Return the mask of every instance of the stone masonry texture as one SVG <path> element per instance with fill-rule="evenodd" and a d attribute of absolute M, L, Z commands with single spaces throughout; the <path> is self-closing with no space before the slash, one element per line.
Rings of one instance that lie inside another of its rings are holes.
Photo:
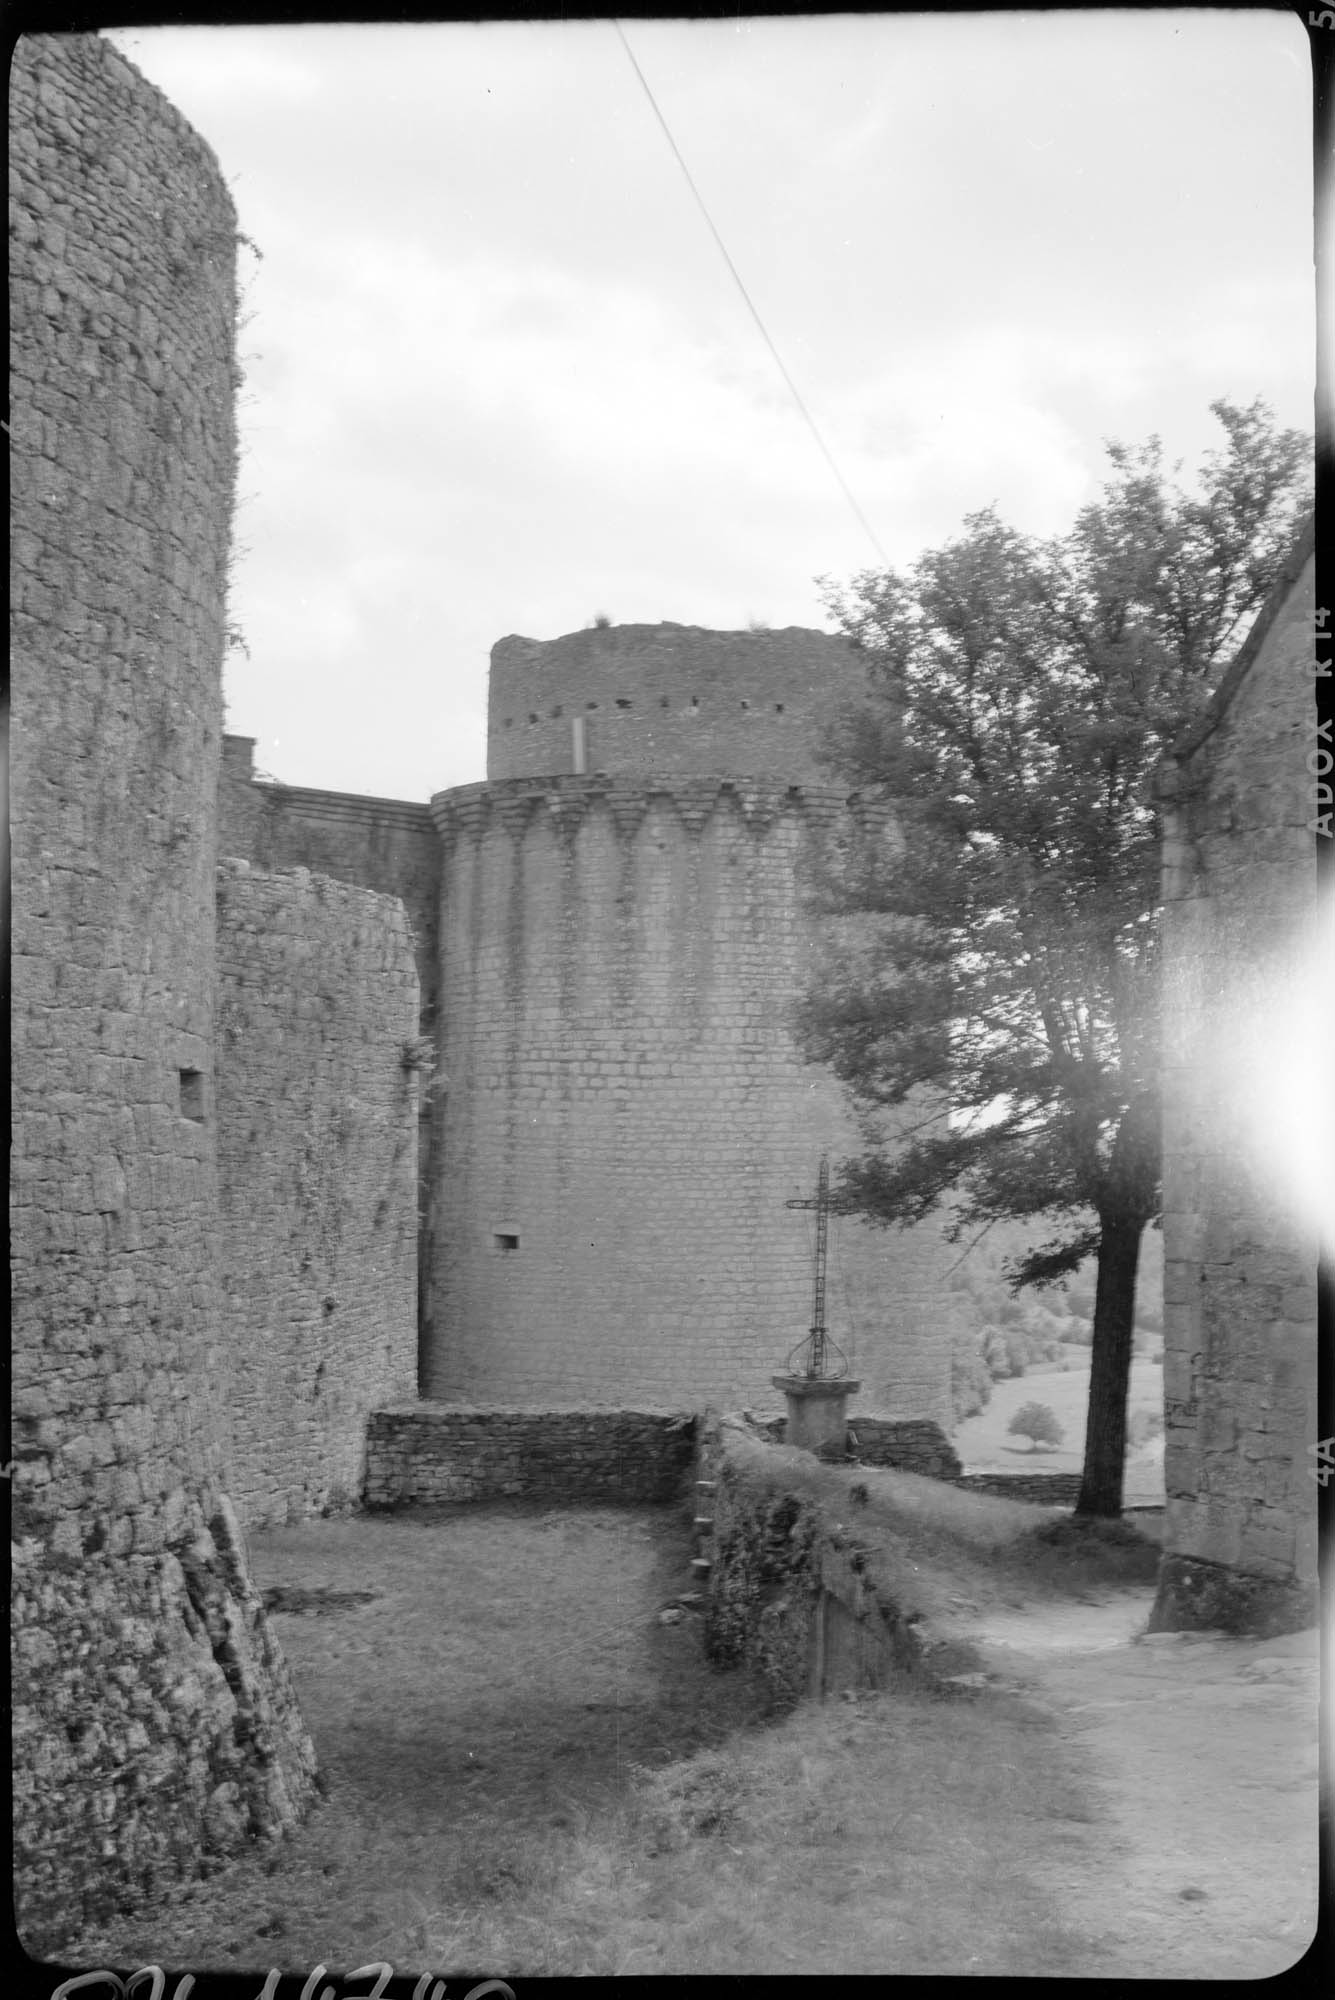
<path fill-rule="evenodd" d="M 811 1219 L 784 1204 L 812 1192 L 821 1151 L 854 1152 L 859 1142 L 849 1100 L 829 1072 L 801 1060 L 788 1018 L 826 943 L 803 903 L 803 869 L 846 810 L 817 757 L 824 724 L 866 689 L 863 665 L 845 642 L 820 632 L 722 633 L 668 625 L 600 628 L 551 642 L 505 639 L 493 650 L 488 783 L 442 793 L 428 807 L 288 787 L 256 778 L 251 739 L 224 738 L 220 809 L 224 847 L 266 867 L 304 866 L 403 898 L 417 943 L 424 1032 L 434 1034 L 438 1067 L 419 1142 L 419 1390 L 434 1401 L 663 1404 L 776 1400 L 770 1379 L 810 1328 Z M 899 1418 L 950 1419 L 949 1355 L 961 1306 L 944 1284 L 948 1255 L 936 1224 L 889 1233 L 851 1219 L 834 1225 L 829 1321 L 864 1384 L 862 1406 Z M 587 774 L 572 774 L 572 719 L 583 719 Z"/>
<path fill-rule="evenodd" d="M 314 1756 L 247 1568 L 225 1484 L 229 1429 L 223 1395 L 213 1038 L 215 822 L 226 572 L 234 478 L 235 217 L 213 157 L 169 104 L 96 36 L 25 38 L 11 68 L 13 1094 L 11 1192 L 14 1460 L 12 1666 L 17 1914 L 27 1949 L 42 1955 L 94 1914 L 194 1868 L 202 1856 L 290 1826 L 311 1790 Z"/>
<path fill-rule="evenodd" d="M 844 1525 L 851 1507 L 849 1487 L 830 1493 L 839 1475 L 827 1474 L 809 1454 L 762 1443 L 735 1419 L 708 1416 L 700 1426 L 697 1454 L 702 1557 L 709 1562 L 704 1641 L 708 1657 L 721 1668 L 745 1662 L 761 1672 L 776 1700 L 786 1704 L 839 1689 L 882 1686 L 896 1678 L 932 1679 L 915 1606 L 898 1603 L 877 1563 L 876 1529 Z"/>
<path fill-rule="evenodd" d="M 307 872 L 264 873 L 234 859 L 219 865 L 217 1088 L 225 1343 L 233 1364 L 228 1396 L 233 1438 L 230 1493 L 245 1526 L 280 1523 L 356 1504 L 363 1481 L 367 1415 L 378 1403 L 412 1395 L 416 1380 L 416 1125 L 421 1076 L 403 1060 L 418 1031 L 418 987 L 407 920 L 400 902 Z"/>
<path fill-rule="evenodd" d="M 830 782 L 816 757 L 823 726 L 838 706 L 865 693 L 865 671 L 857 654 L 839 637 L 800 628 L 755 632 L 721 632 L 672 624 L 595 627 L 547 643 L 509 636 L 493 647 L 489 688 L 488 775 L 494 779 L 574 773 L 574 721 L 582 722 L 586 771 L 691 776 L 719 773 L 771 776 L 817 784 Z"/>
<path fill-rule="evenodd" d="M 1279 1034 L 1315 926 L 1314 783 L 1306 762 L 1314 741 L 1314 562 L 1310 529 L 1203 719 L 1175 749 L 1159 779 L 1165 811 L 1165 913 L 1164 1316 L 1166 1533 L 1156 1630 L 1212 1623 L 1265 1632 L 1308 1623 L 1316 1616 L 1316 1490 L 1308 1448 L 1316 1440 L 1316 1239 L 1258 1137 L 1275 1106 L 1255 1103 L 1258 1058 Z"/>
<path fill-rule="evenodd" d="M 760 778 L 651 780 L 595 776 L 500 781 L 439 794 L 431 804 L 443 840 L 440 1035 L 443 1103 L 431 1304 L 434 1342 L 424 1358 L 423 1393 L 437 1400 L 639 1401 L 680 1409 L 775 1402 L 771 1379 L 810 1328 L 812 1217 L 784 1204 L 812 1193 L 823 1148 L 837 1158 L 858 1145 L 846 1094 L 828 1071 L 803 1062 L 789 1028 L 790 1011 L 823 946 L 800 898 L 801 857 L 842 812 L 839 794 Z M 873 1411 L 949 1421 L 950 1296 L 944 1284 L 947 1250 L 934 1226 L 889 1233 L 848 1217 L 833 1227 L 829 1320 Z"/>
<path fill-rule="evenodd" d="M 367 1436 L 366 1506 L 383 1510 L 416 1503 L 462 1503 L 503 1497 L 563 1501 L 597 1498 L 620 1502 L 665 1502 L 680 1498 L 693 1460 L 696 1419 L 691 1414 L 621 1409 L 597 1410 L 473 1409 L 413 1402 L 375 1412 Z"/>
<path fill-rule="evenodd" d="M 862 1415 L 851 1411 L 844 1453 L 823 1455 L 827 1462 L 892 1468 L 952 1484 L 968 1491 L 985 1492 L 1023 1502 L 1050 1506 L 1075 1504 L 1081 1485 L 1081 1474 L 1053 1472 L 963 1472 L 959 1458 L 940 1425 L 932 1420 L 895 1420 Z M 750 1430 L 774 1443 L 787 1443 L 787 1417 L 751 1418 Z"/>
<path fill-rule="evenodd" d="M 254 739 L 224 734 L 219 789 L 220 851 L 224 857 L 241 857 L 272 871 L 301 868 L 398 898 L 404 905 L 415 950 L 420 994 L 420 1033 L 433 1038 L 436 1030 L 440 849 L 427 805 L 294 787 L 258 780 L 253 769 Z M 438 1135 L 437 1098 L 425 1091 L 420 1098 L 417 1171 L 417 1207 L 419 1348 L 425 1353 L 433 1335 L 424 1311 L 430 1295 L 432 1215 L 426 1193 L 432 1182 Z"/>

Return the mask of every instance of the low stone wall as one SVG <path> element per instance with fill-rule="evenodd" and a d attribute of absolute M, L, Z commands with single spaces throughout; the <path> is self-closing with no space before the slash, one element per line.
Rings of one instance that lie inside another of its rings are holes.
<path fill-rule="evenodd" d="M 701 1546 L 711 1563 L 705 1619 L 705 1653 L 719 1667 L 746 1664 L 758 1669 L 779 1701 L 790 1702 L 842 1688 L 881 1686 L 899 1672 L 936 1680 L 927 1663 L 920 1615 L 911 1602 L 897 1602 L 878 1573 L 876 1544 L 832 1517 L 829 1482 L 844 1475 L 807 1454 L 775 1449 L 740 1420 L 707 1417 L 703 1420 L 697 1462 L 700 1476 L 715 1488 L 700 1495 L 700 1510 L 711 1514 L 714 1527 Z"/>
<path fill-rule="evenodd" d="M 1008 1499 L 1042 1505 L 1075 1505 L 1082 1477 L 1077 1473 L 1029 1471 L 964 1473 L 960 1460 L 942 1427 L 930 1419 L 901 1419 L 853 1413 L 848 1420 L 849 1460 L 839 1460 L 905 1471 L 955 1484 L 967 1490 L 991 1493 Z M 785 1443 L 786 1418 L 782 1417 L 750 1418 L 750 1429 L 776 1443 Z"/>
<path fill-rule="evenodd" d="M 855 1413 L 848 1416 L 848 1457 L 834 1462 L 852 1462 L 913 1472 L 928 1477 L 955 1481 L 961 1477 L 961 1463 L 942 1427 L 935 1420 L 923 1418 L 900 1419 Z M 748 1416 L 745 1421 L 753 1431 L 780 1445 L 786 1442 L 787 1424 L 786 1416 Z"/>
<path fill-rule="evenodd" d="M 1079 1496 L 1083 1476 L 1074 1472 L 978 1472 L 957 1475 L 952 1482 L 965 1490 L 992 1494 L 1011 1500 L 1047 1506 L 1074 1506 Z"/>
<path fill-rule="evenodd" d="M 470 1502 L 498 1498 L 535 1498 L 564 1501 L 594 1498 L 652 1503 L 675 1499 L 681 1491 L 694 1456 L 696 1418 L 682 1413 L 626 1410 L 574 1409 L 554 1410 L 457 1408 L 426 1401 L 373 1411 L 368 1423 L 364 1504 L 370 1509 L 391 1509 L 415 1503 Z"/>
<path fill-rule="evenodd" d="M 962 1470 L 961 1463 L 942 1427 L 931 1420 L 852 1415 L 849 1421 L 849 1443 L 859 1463 L 908 1471 L 932 1478 L 959 1481 Z"/>

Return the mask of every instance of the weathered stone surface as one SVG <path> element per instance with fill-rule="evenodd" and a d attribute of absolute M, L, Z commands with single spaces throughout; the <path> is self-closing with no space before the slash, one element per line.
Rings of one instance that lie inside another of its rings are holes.
<path fill-rule="evenodd" d="M 1285 1077 L 1283 1056 L 1296 1057 L 1293 1001 L 1316 974 L 1315 784 L 1307 760 L 1314 738 L 1314 557 L 1310 530 L 1206 713 L 1163 766 L 1165 1037 L 1164 1190 L 1167 1535 L 1157 1622 L 1196 1622 L 1198 1604 L 1229 1604 L 1229 1622 L 1271 1618 L 1271 1600 L 1315 1608 L 1315 1483 L 1306 1476 L 1316 1432 L 1316 1227 L 1301 1211 L 1302 1080 Z M 1321 1004 L 1310 994 L 1313 1029 Z"/>
<path fill-rule="evenodd" d="M 574 772 L 573 723 L 583 723 L 586 771 L 699 777 L 708 773 L 771 774 L 792 782 L 826 782 L 817 761 L 820 734 L 833 705 L 865 693 L 865 668 L 845 640 L 799 627 L 767 632 L 724 632 L 673 624 L 594 627 L 546 643 L 513 636 L 500 640 L 492 650 L 489 689 L 488 772 L 493 780 Z"/>
<path fill-rule="evenodd" d="M 1182 1632 L 1219 1630 L 1265 1638 L 1305 1629 L 1313 1624 L 1311 1590 L 1288 1579 L 1262 1576 L 1229 1563 L 1205 1561 L 1176 1551 L 1165 1554 L 1149 1628 L 1152 1635 L 1175 1635 Z"/>
<path fill-rule="evenodd" d="M 926 1666 L 915 1607 L 895 1603 L 875 1580 L 873 1554 L 853 1529 L 831 1519 L 811 1481 L 810 1457 L 775 1453 L 737 1421 L 712 1417 L 703 1420 L 697 1459 L 700 1473 L 713 1481 L 709 1587 L 705 1616 L 705 1646 L 709 1657 L 722 1667 L 746 1662 L 760 1671 L 778 1700 L 788 1702 L 842 1688 L 878 1686 L 896 1672 L 919 1674 Z"/>
<path fill-rule="evenodd" d="M 24 38 L 10 74 L 14 569 L 12 574 L 13 1108 L 11 1222 L 14 1454 L 13 1675 L 16 1906 L 23 1942 L 39 1954 L 75 1934 L 83 1917 L 192 1868 L 206 1851 L 289 1826 L 310 1791 L 314 1756 L 247 1571 L 224 1491 L 229 1439 L 220 1338 L 214 1023 L 213 885 L 225 587 L 234 475 L 235 216 L 214 159 L 176 111 L 100 38 Z"/>
<path fill-rule="evenodd" d="M 228 1490 L 247 1525 L 279 1523 L 355 1505 L 363 1485 L 367 1414 L 382 1402 L 412 1395 L 416 1382 L 416 1144 L 421 1078 L 404 1060 L 418 1030 L 418 986 L 406 916 L 399 902 L 301 870 L 269 875 L 234 860 L 219 867 L 217 1072 L 225 1346 L 232 1363 L 225 1388 L 233 1441 Z"/>
<path fill-rule="evenodd" d="M 828 941 L 803 904 L 799 878 L 839 796 L 764 777 L 652 780 L 611 776 L 510 779 L 439 795 L 431 804 L 442 836 L 440 1059 L 450 1090 L 433 1193 L 434 1228 L 422 1389 L 440 1400 L 640 1400 L 686 1408 L 771 1399 L 770 1378 L 807 1334 L 811 1310 L 809 1229 L 785 1202 L 810 1192 L 823 1149 L 836 1157 L 858 1150 L 858 1133 L 842 1085 L 799 1056 L 789 1016 Z M 856 1330 L 850 1361 L 870 1402 L 947 1422 L 951 1333 L 959 1301 L 943 1284 L 949 1251 L 935 1225 L 894 1233 L 845 1217 L 837 1232 L 838 1304 Z"/>
<path fill-rule="evenodd" d="M 628 1501 L 664 1501 L 678 1497 L 693 1458 L 696 1418 L 684 1413 L 602 1409 L 476 1409 L 417 1402 L 374 1412 L 368 1426 L 365 1501 L 369 1508 L 394 1508 L 413 1503 L 468 1502 L 500 1497 L 580 1500 L 596 1497 Z"/>
<path fill-rule="evenodd" d="M 955 1480 L 961 1476 L 961 1462 L 941 1425 L 929 1419 L 905 1419 L 852 1412 L 849 1423 L 849 1446 L 858 1461 L 867 1465 L 891 1467 L 930 1477 Z"/>

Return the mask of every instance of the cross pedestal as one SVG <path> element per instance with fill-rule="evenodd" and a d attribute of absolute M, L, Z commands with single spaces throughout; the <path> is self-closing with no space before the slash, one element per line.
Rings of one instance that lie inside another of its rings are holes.
<path fill-rule="evenodd" d="M 842 1457 L 846 1449 L 846 1412 L 848 1398 L 860 1388 L 860 1382 L 852 1379 L 777 1375 L 772 1378 L 773 1385 L 785 1394 L 787 1409 L 786 1443 L 822 1456 Z"/>

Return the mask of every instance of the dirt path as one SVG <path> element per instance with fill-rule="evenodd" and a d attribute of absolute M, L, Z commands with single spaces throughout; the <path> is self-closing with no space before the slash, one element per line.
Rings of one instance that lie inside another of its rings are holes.
<path fill-rule="evenodd" d="M 1152 1594 L 1137 1590 L 1110 1595 L 1099 1603 L 987 1614 L 970 1627 L 997 1669 L 1053 1715 L 1063 1736 L 1075 1741 L 1106 1804 L 1109 1819 L 1108 1866 L 1096 1876 L 1074 1868 L 1046 1879 L 1062 1890 L 1071 1919 L 1102 1935 L 1094 1976 L 1185 1978 L 1262 1978 L 1282 1971 L 1303 1955 L 1316 1927 L 1318 1838 L 1318 1634 L 1310 1632 L 1262 1642 L 1194 1634 L 1142 1635 Z"/>

